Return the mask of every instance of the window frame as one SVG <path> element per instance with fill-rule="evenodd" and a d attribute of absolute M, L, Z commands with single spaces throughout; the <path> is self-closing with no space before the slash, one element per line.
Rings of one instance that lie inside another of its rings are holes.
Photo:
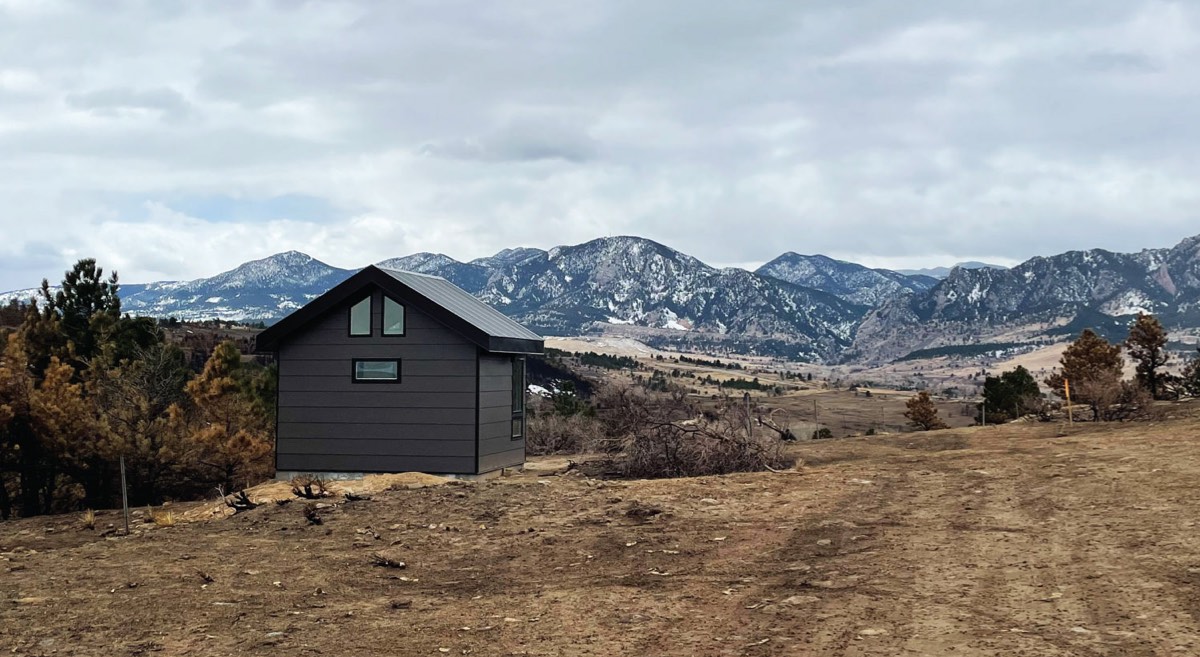
<path fill-rule="evenodd" d="M 408 313 L 406 304 L 386 294 L 382 295 L 381 320 L 381 336 L 386 337 L 406 337 Z M 403 323 L 401 332 L 397 333 L 391 333 L 387 332 L 387 307 L 389 301 L 396 304 L 402 309 L 403 315 Z"/>
<path fill-rule="evenodd" d="M 512 419 L 510 429 L 511 441 L 524 440 L 526 429 L 526 417 L 527 399 L 526 401 L 527 380 L 526 358 L 522 356 L 514 356 L 512 362 Z M 520 373 L 520 391 L 517 390 L 517 378 L 518 366 Z"/>
<path fill-rule="evenodd" d="M 372 293 L 353 303 L 347 308 L 347 335 L 352 338 L 368 338 L 373 337 L 374 333 L 373 311 L 374 299 L 374 294 Z M 354 309 L 364 302 L 367 303 L 368 320 L 366 333 L 354 333 Z"/>
<path fill-rule="evenodd" d="M 402 379 L 402 364 L 400 358 L 353 358 L 351 361 L 351 381 L 355 384 L 399 384 Z M 361 362 L 388 362 L 395 363 L 396 369 L 396 379 L 381 379 L 359 378 L 357 366 Z"/>

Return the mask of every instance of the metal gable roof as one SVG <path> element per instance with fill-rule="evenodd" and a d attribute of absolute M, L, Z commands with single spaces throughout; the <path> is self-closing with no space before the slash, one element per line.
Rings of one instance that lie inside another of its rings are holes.
<path fill-rule="evenodd" d="M 404 303 L 409 303 L 487 351 L 496 353 L 539 354 L 543 352 L 543 338 L 445 279 L 433 276 L 380 268 L 372 265 L 365 268 L 259 334 L 256 340 L 256 350 L 263 352 L 275 351 L 282 340 L 289 334 L 338 305 L 368 286 L 375 285 Z"/>
<path fill-rule="evenodd" d="M 404 284 L 433 303 L 491 337 L 520 340 L 543 341 L 542 337 L 445 279 L 440 277 L 390 269 L 381 269 L 381 271 Z"/>

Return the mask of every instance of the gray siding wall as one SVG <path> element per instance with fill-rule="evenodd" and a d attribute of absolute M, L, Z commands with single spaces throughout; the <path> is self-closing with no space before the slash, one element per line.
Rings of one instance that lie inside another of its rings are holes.
<path fill-rule="evenodd" d="M 381 336 L 382 292 L 373 293 L 372 337 L 349 337 L 349 308 L 355 298 L 287 338 L 279 347 L 279 404 L 276 466 L 280 470 L 300 471 L 476 473 L 476 346 L 421 312 L 406 306 L 406 336 Z M 355 383 L 352 379 L 352 362 L 356 358 L 401 359 L 400 383 Z"/>
<path fill-rule="evenodd" d="M 479 358 L 480 389 L 479 430 L 479 472 L 486 472 L 505 467 L 519 466 L 525 461 L 525 448 L 524 431 L 519 439 L 512 439 L 512 356 L 497 356 L 481 354 Z"/>

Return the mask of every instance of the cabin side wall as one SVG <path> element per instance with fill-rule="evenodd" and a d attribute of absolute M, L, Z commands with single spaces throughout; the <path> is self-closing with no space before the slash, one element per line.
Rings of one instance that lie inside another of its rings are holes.
<path fill-rule="evenodd" d="M 323 472 L 392 472 L 415 471 L 452 474 L 476 473 L 477 347 L 418 310 L 406 305 L 406 335 L 381 336 L 383 293 L 376 289 L 372 294 L 372 336 L 352 338 L 349 334 L 349 307 L 363 297 L 350 299 L 286 338 L 278 347 L 279 396 L 276 468 L 282 471 Z M 353 381 L 353 359 L 400 359 L 400 382 L 366 383 Z"/>
<path fill-rule="evenodd" d="M 513 439 L 513 357 L 481 354 L 479 358 L 480 385 L 479 420 L 479 472 L 487 472 L 503 468 L 523 465 L 525 458 L 524 421 L 521 425 L 521 437 Z"/>

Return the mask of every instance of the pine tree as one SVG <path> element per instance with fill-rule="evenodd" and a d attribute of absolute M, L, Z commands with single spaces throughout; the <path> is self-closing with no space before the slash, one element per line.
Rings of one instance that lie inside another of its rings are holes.
<path fill-rule="evenodd" d="M 184 388 L 190 374 L 184 354 L 177 346 L 160 344 L 138 353 L 136 358 L 124 361 L 119 366 L 93 371 L 90 377 L 102 429 L 119 447 L 121 455 L 126 456 L 130 493 L 134 504 L 159 504 L 165 492 L 186 495 L 198 487 L 194 470 L 196 458 L 188 438 L 188 431 L 182 424 L 182 405 L 188 401 Z"/>
<path fill-rule="evenodd" d="M 83 488 L 86 504 L 92 508 L 108 505 L 113 496 L 117 479 L 114 465 L 119 455 L 111 436 L 101 431 L 91 401 L 86 397 L 83 384 L 74 382 L 76 372 L 72 366 L 55 358 L 51 360 L 43 379 L 30 397 L 30 416 L 33 429 L 56 473 L 66 474 Z"/>
<path fill-rule="evenodd" d="M 1169 357 L 1165 347 L 1168 341 L 1167 333 L 1157 318 L 1140 312 L 1131 327 L 1124 345 L 1130 356 L 1136 362 L 1136 381 L 1157 400 L 1165 396 L 1168 375 L 1160 371 L 1168 364 Z"/>
<path fill-rule="evenodd" d="M 90 359 L 99 354 L 103 341 L 103 336 L 114 328 L 121 316 L 118 277 L 115 271 L 105 281 L 102 268 L 97 267 L 95 259 L 87 258 L 78 261 L 71 270 L 66 272 L 59 291 L 51 294 L 48 281 L 43 280 L 41 294 L 45 305 L 44 312 L 57 314 L 60 319 L 62 332 L 71 343 L 77 357 L 84 360 Z"/>
<path fill-rule="evenodd" d="M 1045 384 L 1065 399 L 1065 383 L 1069 381 L 1072 401 L 1088 404 L 1093 413 L 1093 419 L 1098 421 L 1106 409 L 1120 394 L 1123 365 L 1121 346 L 1110 343 L 1090 329 L 1085 329 L 1077 340 L 1066 349 L 1060 360 L 1061 370 L 1046 379 Z"/>
<path fill-rule="evenodd" d="M 1018 365 L 1016 369 L 1002 373 L 999 377 L 986 376 L 983 393 L 982 409 L 986 411 L 986 418 L 978 418 L 997 423 L 1011 421 L 1035 409 L 1041 395 L 1035 379 L 1024 367 Z"/>
<path fill-rule="evenodd" d="M 40 492 L 42 488 L 40 450 L 30 422 L 30 401 L 34 388 L 34 380 L 30 372 L 30 365 L 20 333 L 13 333 L 8 336 L 3 350 L 0 354 L 0 474 L 9 471 L 16 472 L 18 478 L 19 502 L 22 512 L 27 514 L 37 513 L 40 506 Z M 6 519 L 12 515 L 15 507 L 8 495 L 7 481 L 0 480 L 0 518 Z"/>
<path fill-rule="evenodd" d="M 269 423 L 255 408 L 254 402 L 245 392 L 240 354 L 232 342 L 226 341 L 219 345 L 207 362 L 201 374 L 187 384 L 186 389 L 196 409 L 195 425 L 191 435 L 201 453 L 199 458 L 202 465 L 209 469 L 215 481 L 227 489 L 251 484 L 270 475 L 269 457 L 273 449 L 272 438 L 268 427 Z"/>
<path fill-rule="evenodd" d="M 1198 347 L 1197 352 L 1187 364 L 1182 371 L 1180 379 L 1180 388 L 1187 394 L 1194 397 L 1200 397 L 1200 347 Z"/>
<path fill-rule="evenodd" d="M 922 391 L 915 396 L 909 399 L 906 403 L 907 410 L 904 414 L 909 420 L 912 427 L 920 431 L 926 431 L 949 428 L 942 420 L 935 405 L 928 392 Z"/>

